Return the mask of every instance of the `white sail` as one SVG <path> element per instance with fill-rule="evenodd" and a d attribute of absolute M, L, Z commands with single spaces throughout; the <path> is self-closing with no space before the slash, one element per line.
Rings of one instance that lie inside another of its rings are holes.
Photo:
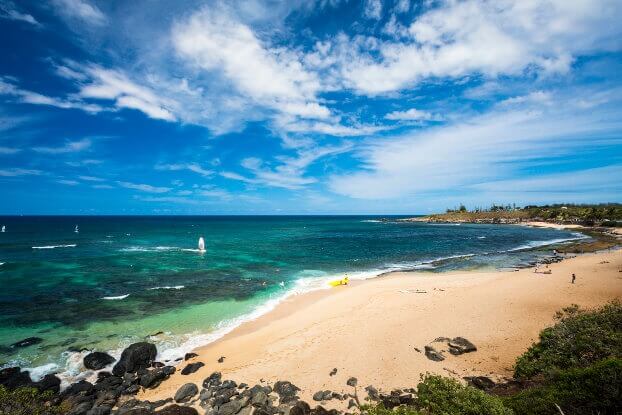
<path fill-rule="evenodd" d="M 200 237 L 198 241 L 198 247 L 199 251 L 205 251 L 205 245 L 204 238 L 202 237 Z"/>
<path fill-rule="evenodd" d="M 79 233 L 79 230 L 78 225 L 76 225 L 74 231 L 75 233 Z"/>
<path fill-rule="evenodd" d="M 4 233 L 6 229 L 5 225 L 3 225 L 1 229 L 1 232 Z"/>

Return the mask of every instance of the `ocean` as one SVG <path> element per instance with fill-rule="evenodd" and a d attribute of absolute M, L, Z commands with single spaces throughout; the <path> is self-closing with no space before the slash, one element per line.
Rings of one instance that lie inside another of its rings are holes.
<path fill-rule="evenodd" d="M 131 343 L 147 339 L 158 344 L 159 360 L 172 362 L 195 347 L 214 341 L 242 323 L 266 313 L 286 297 L 318 289 L 328 289 L 328 281 L 348 275 L 351 280 L 373 278 L 387 271 L 412 270 L 435 272 L 489 268 L 501 269 L 523 266 L 550 255 L 555 245 L 585 237 L 575 232 L 507 225 L 434 224 L 402 222 L 391 217 L 335 216 L 158 216 L 39 217 L 0 217 L 6 231 L 0 234 L 0 367 L 16 365 L 30 369 L 33 379 L 55 371 L 66 382 L 94 375 L 81 366 L 82 357 L 90 350 L 106 351 L 118 357 L 123 348 Z M 42 342 L 25 348 L 10 347 L 14 343 L 28 337 L 40 337 Z M 197 249 L 198 238 L 205 238 L 205 253 Z"/>

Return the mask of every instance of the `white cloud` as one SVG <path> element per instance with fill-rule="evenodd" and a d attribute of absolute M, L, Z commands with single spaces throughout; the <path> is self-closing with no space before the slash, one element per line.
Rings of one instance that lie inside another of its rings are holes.
<path fill-rule="evenodd" d="M 60 179 L 56 181 L 57 183 L 70 186 L 75 186 L 79 184 L 79 182 L 74 180 Z"/>
<path fill-rule="evenodd" d="M 96 165 L 101 164 L 104 162 L 102 160 L 92 159 L 83 159 L 85 160 L 74 161 L 70 161 L 64 162 L 68 165 L 72 167 L 79 167 L 91 165 Z"/>
<path fill-rule="evenodd" d="M 77 177 L 80 179 L 80 180 L 94 182 L 103 182 L 106 180 L 101 178 L 92 176 L 81 175 Z"/>
<path fill-rule="evenodd" d="M 353 147 L 351 143 L 346 142 L 341 145 L 300 149 L 296 152 L 296 156 L 280 156 L 276 157 L 279 163 L 276 167 L 273 168 L 267 165 L 260 159 L 252 157 L 247 158 L 242 161 L 241 165 L 251 173 L 253 177 L 247 177 L 236 173 L 228 172 L 222 172 L 221 176 L 234 180 L 242 181 L 251 184 L 256 184 L 293 190 L 302 188 L 307 185 L 317 182 L 317 179 L 305 175 L 307 168 L 316 161 L 324 157 L 340 154 L 350 150 Z"/>
<path fill-rule="evenodd" d="M 15 154 L 21 151 L 21 149 L 8 147 L 0 146 L 0 155 L 6 155 Z"/>
<path fill-rule="evenodd" d="M 22 12 L 17 8 L 13 2 L 6 0 L 0 0 L 0 18 L 5 19 L 12 20 L 21 21 L 37 26 L 41 25 L 32 15 Z"/>
<path fill-rule="evenodd" d="M 32 148 L 33 151 L 41 153 L 52 154 L 56 154 L 73 153 L 82 151 L 86 150 L 91 147 L 92 143 L 90 139 L 86 138 L 81 140 L 75 141 L 67 141 L 63 146 L 57 147 L 36 147 Z"/>
<path fill-rule="evenodd" d="M 253 104 L 295 117 L 306 119 L 328 119 L 331 114 L 329 109 L 318 101 L 317 95 L 322 88 L 316 73 L 307 70 L 302 63 L 303 54 L 281 47 L 271 47 L 260 40 L 252 29 L 232 16 L 231 12 L 222 7 L 211 7 L 194 14 L 186 21 L 179 22 L 173 27 L 172 38 L 175 49 L 181 58 L 197 68 L 224 76 L 244 98 L 250 99 Z"/>
<path fill-rule="evenodd" d="M 382 11 L 383 5 L 381 0 L 366 0 L 364 12 L 366 18 L 379 20 L 382 16 Z"/>
<path fill-rule="evenodd" d="M 478 190 L 500 195 L 516 193 L 555 193 L 559 194 L 570 193 L 583 193 L 607 192 L 614 195 L 622 191 L 622 183 L 619 179 L 622 175 L 622 165 L 610 165 L 610 166 L 559 173 L 545 174 L 526 178 L 492 181 L 477 184 L 471 187 Z"/>
<path fill-rule="evenodd" d="M 14 168 L 8 168 L 4 169 L 0 169 L 0 176 L 5 177 L 27 176 L 32 175 L 39 175 L 43 174 L 43 172 L 39 170 L 32 169 Z"/>
<path fill-rule="evenodd" d="M 54 6 L 55 12 L 70 20 L 76 20 L 96 26 L 104 25 L 107 21 L 107 19 L 103 12 L 95 5 L 90 3 L 85 0 L 51 0 Z"/>
<path fill-rule="evenodd" d="M 443 120 L 441 116 L 430 112 L 419 110 L 415 108 L 410 109 L 405 111 L 396 111 L 386 114 L 385 118 L 389 120 L 408 121 L 438 121 Z"/>
<path fill-rule="evenodd" d="M 125 108 L 139 110 L 151 118 L 169 121 L 175 121 L 176 117 L 171 110 L 171 107 L 177 105 L 174 101 L 161 96 L 148 87 L 139 84 L 131 80 L 127 75 L 120 71 L 116 70 L 106 69 L 96 65 L 93 65 L 83 68 L 83 74 L 88 76 L 88 81 L 82 84 L 78 96 L 89 99 L 108 100 L 114 101 L 114 106 L 118 109 Z"/>
<path fill-rule="evenodd" d="M 509 0 L 494 2 L 479 0 L 462 1 L 447 1 L 415 18 L 409 28 L 410 38 L 404 41 L 383 41 L 373 38 L 339 36 L 331 42 L 331 52 L 325 55 L 324 61 L 333 62 L 335 82 L 344 84 L 360 93 L 372 95 L 390 92 L 410 87 L 424 80 L 436 78 L 457 78 L 475 73 L 493 77 L 500 75 L 520 75 L 527 71 L 536 71 L 543 74 L 567 72 L 575 56 L 588 52 L 620 49 L 615 40 L 622 35 L 622 27 L 617 23 L 622 16 L 622 4 L 615 0 L 607 0 L 597 3 L 586 0 L 569 1 L 561 0 L 513 2 Z"/>
<path fill-rule="evenodd" d="M 119 186 L 130 189 L 137 190 L 149 193 L 166 193 L 172 189 L 168 187 L 158 187 L 146 184 L 137 184 L 129 182 L 121 181 L 116 182 Z"/>
<path fill-rule="evenodd" d="M 22 103 L 29 104 L 51 106 L 64 109 L 79 109 L 92 114 L 100 112 L 104 110 L 100 105 L 91 103 L 86 103 L 82 101 L 74 99 L 65 99 L 48 96 L 35 92 L 19 88 L 7 77 L 0 77 L 0 95 L 14 96 Z"/>
<path fill-rule="evenodd" d="M 601 109 L 597 115 L 586 113 L 579 108 L 567 104 L 573 92 L 569 90 L 565 95 L 558 97 L 552 104 L 527 102 L 521 107 L 497 107 L 488 113 L 440 127 L 433 127 L 403 136 L 370 143 L 359 153 L 362 167 L 356 172 L 345 175 L 333 175 L 329 181 L 329 187 L 334 192 L 355 198 L 372 199 L 411 198 L 433 191 L 465 191 L 470 186 L 515 176 L 520 168 L 535 160 L 560 158 L 577 153 L 580 149 L 620 143 L 620 138 L 611 135 L 622 128 L 619 111 Z"/>
<path fill-rule="evenodd" d="M 176 164 L 159 164 L 155 166 L 155 170 L 164 170 L 173 171 L 188 170 L 206 177 L 212 176 L 215 173 L 211 170 L 206 170 L 197 163 L 178 163 Z"/>

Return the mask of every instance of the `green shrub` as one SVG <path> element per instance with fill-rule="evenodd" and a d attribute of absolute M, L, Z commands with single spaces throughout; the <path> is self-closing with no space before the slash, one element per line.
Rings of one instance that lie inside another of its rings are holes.
<path fill-rule="evenodd" d="M 595 311 L 583 311 L 574 306 L 565 309 L 556 316 L 558 322 L 552 327 L 546 329 L 541 332 L 539 342 L 531 346 L 526 353 L 519 357 L 515 366 L 515 378 L 530 378 L 538 374 L 543 374 L 575 367 L 583 368 L 608 357 L 622 357 L 622 304 L 618 301 L 614 301 Z"/>
<path fill-rule="evenodd" d="M 497 397 L 489 395 L 482 391 L 469 386 L 465 386 L 453 379 L 435 375 L 427 375 L 422 380 L 417 387 L 416 408 L 426 414 L 435 415 L 499 415 L 512 414 L 512 411 L 504 406 L 502 400 Z"/>
<path fill-rule="evenodd" d="M 524 390 L 505 400 L 506 406 L 512 408 L 517 415 L 546 414 L 558 414 L 556 403 L 566 415 L 622 413 L 622 358 L 609 358 L 596 363 L 586 368 L 574 368 L 553 373 L 547 383 Z"/>
<path fill-rule="evenodd" d="M 9 391 L 4 386 L 0 386 L 0 415 L 54 415 L 64 413 L 61 408 L 54 406 L 50 406 L 48 402 L 52 396 L 51 392 L 42 393 L 33 388 L 20 388 Z"/>

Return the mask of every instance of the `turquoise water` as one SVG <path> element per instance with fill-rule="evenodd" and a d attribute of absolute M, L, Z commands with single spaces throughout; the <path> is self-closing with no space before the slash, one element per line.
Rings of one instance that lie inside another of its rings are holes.
<path fill-rule="evenodd" d="M 192 348 L 216 339 L 240 323 L 265 313 L 286 296 L 325 287 L 328 280 L 348 273 L 352 279 L 369 278 L 390 270 L 415 269 L 437 272 L 455 269 L 500 268 L 520 266 L 550 254 L 554 244 L 582 237 L 572 232 L 516 226 L 474 225 L 443 225 L 399 222 L 392 218 L 384 222 L 375 217 L 0 217 L 0 224 L 7 227 L 0 237 L 0 365 L 18 364 L 24 367 L 39 368 L 34 372 L 59 371 L 67 378 L 81 374 L 81 349 L 108 350 L 117 355 L 124 345 L 147 338 L 159 344 L 160 360 L 173 360 Z M 21 349 L 8 347 L 14 342 L 30 336 L 42 337 L 42 343 Z M 197 242 L 200 235 L 206 239 L 206 253 L 198 252 Z"/>

